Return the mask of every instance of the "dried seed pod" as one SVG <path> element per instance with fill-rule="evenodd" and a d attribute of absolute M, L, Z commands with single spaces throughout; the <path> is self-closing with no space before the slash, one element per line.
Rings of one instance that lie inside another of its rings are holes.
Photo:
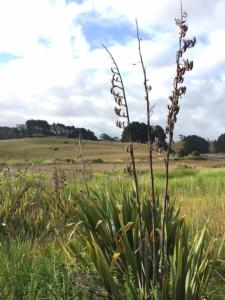
<path fill-rule="evenodd" d="M 193 61 L 189 61 L 187 58 L 185 61 L 184 59 L 184 66 L 186 71 L 191 71 L 193 68 Z"/>
<path fill-rule="evenodd" d="M 188 26 L 185 24 L 184 23 L 181 27 L 181 36 L 184 37 L 185 37 L 186 33 L 188 30 Z"/>
<path fill-rule="evenodd" d="M 114 109 L 115 113 L 119 116 L 121 116 L 121 108 L 115 107 Z"/>

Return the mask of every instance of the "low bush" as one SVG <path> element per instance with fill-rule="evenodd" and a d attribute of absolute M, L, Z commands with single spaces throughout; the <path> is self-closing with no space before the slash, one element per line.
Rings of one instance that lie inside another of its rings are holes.
<path fill-rule="evenodd" d="M 195 150 L 191 152 L 190 155 L 192 156 L 199 157 L 200 155 L 199 151 Z"/>

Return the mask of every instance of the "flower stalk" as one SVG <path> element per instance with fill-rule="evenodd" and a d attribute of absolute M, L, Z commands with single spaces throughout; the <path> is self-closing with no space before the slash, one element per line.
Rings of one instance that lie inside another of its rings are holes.
<path fill-rule="evenodd" d="M 150 200 L 151 212 L 153 239 L 153 251 L 152 249 L 153 255 L 153 282 L 155 282 L 157 277 L 156 263 L 156 251 L 155 230 L 155 189 L 154 180 L 153 159 L 153 142 L 151 139 L 151 126 L 150 117 L 151 113 L 150 100 L 149 94 L 152 88 L 151 87 L 148 83 L 147 75 L 142 53 L 141 48 L 141 41 L 137 18 L 136 21 L 136 28 L 138 45 L 138 49 L 141 66 L 143 75 L 143 82 L 145 95 L 146 105 L 146 111 L 147 115 L 146 116 L 148 130 L 147 128 L 148 146 L 148 157 L 150 176 L 149 178 L 151 190 L 151 195 L 149 198 Z"/>
<path fill-rule="evenodd" d="M 166 226 L 167 209 L 169 201 L 169 195 L 168 191 L 169 185 L 169 163 L 170 159 L 171 147 L 173 139 L 174 131 L 175 124 L 177 120 L 177 115 L 180 109 L 179 102 L 182 97 L 186 92 L 186 86 L 183 86 L 184 78 L 186 71 L 191 71 L 193 67 L 193 61 L 189 61 L 188 59 L 183 59 L 183 54 L 190 48 L 194 47 L 196 42 L 196 38 L 190 39 L 185 39 L 186 34 L 188 30 L 187 19 L 187 13 L 183 9 L 181 1 L 180 15 L 180 19 L 175 19 L 175 23 L 179 28 L 179 38 L 178 49 L 176 55 L 176 74 L 174 79 L 173 86 L 172 95 L 169 97 L 170 103 L 168 106 L 168 110 L 166 132 L 168 136 L 168 146 L 165 158 L 165 180 L 164 201 L 163 206 L 162 229 L 162 248 L 161 265 L 162 269 L 166 269 L 167 261 L 167 244 L 165 240 L 166 236 L 166 231 L 165 224 Z M 165 272 L 162 270 L 163 274 Z"/>

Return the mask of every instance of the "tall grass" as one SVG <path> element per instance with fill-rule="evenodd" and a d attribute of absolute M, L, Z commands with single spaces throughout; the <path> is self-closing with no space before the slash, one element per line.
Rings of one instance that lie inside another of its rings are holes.
<path fill-rule="evenodd" d="M 74 180 L 66 172 L 58 185 L 59 191 L 55 190 L 56 175 L 42 175 L 34 174 L 29 170 L 24 174 L 11 170 L 10 175 L 2 174 L 1 179 L 1 194 L 0 214 L 1 218 L 0 237 L 0 299 L 84 299 L 94 295 L 95 290 L 102 295 L 106 295 L 104 284 L 96 271 L 87 243 L 88 237 L 87 232 L 80 222 L 82 218 L 79 204 L 85 209 L 89 202 L 83 191 L 85 191 L 82 180 L 78 180 L 78 185 L 74 187 Z M 135 197 L 129 176 L 120 170 L 104 174 L 97 174 L 92 176 L 88 182 L 91 192 L 91 198 L 94 206 L 90 213 L 90 218 L 95 218 L 92 224 L 95 235 L 101 233 L 101 230 L 111 230 L 113 239 L 113 234 L 119 238 L 114 245 L 108 244 L 114 250 L 109 257 L 112 275 L 119 290 L 126 294 L 127 299 L 132 299 L 131 288 L 134 284 L 132 270 L 129 266 L 125 277 L 118 276 L 122 271 L 119 267 L 119 262 L 125 260 L 124 253 L 117 250 L 119 246 L 123 247 L 125 235 L 120 229 L 123 222 L 128 239 L 135 236 L 131 219 L 137 209 L 128 206 L 130 202 Z M 181 215 L 186 214 L 188 222 L 191 226 L 191 238 L 206 225 L 207 229 L 205 236 L 210 241 L 217 239 L 212 249 L 217 254 L 216 247 L 220 244 L 219 240 L 224 232 L 224 220 L 223 216 L 225 195 L 224 182 L 225 171 L 217 169 L 211 174 L 211 170 L 199 170 L 179 168 L 171 171 L 171 197 L 176 198 L 177 203 L 181 203 Z M 224 291 L 223 280 L 214 272 L 210 282 L 210 288 L 204 287 L 203 294 L 211 295 L 209 299 L 222 300 Z M 149 208 L 145 200 L 148 194 L 148 179 L 145 172 L 138 170 L 142 200 L 147 206 L 143 207 L 143 219 L 147 217 Z M 7 214 L 20 193 L 24 183 L 30 184 L 31 188 L 24 194 L 12 216 L 11 222 L 6 225 Z M 163 173 L 160 171 L 156 173 L 155 179 L 158 193 L 163 190 Z M 125 210 L 131 212 L 120 219 L 121 214 L 115 215 L 119 222 L 114 226 L 112 222 L 113 218 L 110 207 L 118 212 Z M 224 248 L 220 258 L 216 265 L 216 269 L 223 277 L 225 250 Z M 92 278 L 92 289 L 87 291 L 90 278 Z M 102 215 L 95 217 L 95 211 L 98 215 L 98 205 Z M 111 227 L 106 227 L 106 220 Z M 76 284 L 80 280 L 83 284 Z M 127 265 L 123 262 L 123 268 Z M 185 194 L 181 192 L 185 189 Z M 172 263 L 176 265 L 176 260 Z"/>
<path fill-rule="evenodd" d="M 45 299 L 76 299 L 75 295 L 79 292 L 74 289 L 65 264 L 65 260 L 62 252 L 59 247 L 51 243 L 46 246 L 38 247 L 38 245 L 34 245 L 29 241 L 21 241 L 12 239 L 1 243 L 0 244 L 0 263 L 1 267 L 0 276 L 0 299 L 9 299 L 20 300 L 24 299 L 28 300 Z"/>

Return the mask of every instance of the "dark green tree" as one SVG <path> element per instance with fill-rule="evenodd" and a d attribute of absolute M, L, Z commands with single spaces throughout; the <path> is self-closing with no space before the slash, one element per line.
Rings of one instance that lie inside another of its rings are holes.
<path fill-rule="evenodd" d="M 26 129 L 28 136 L 32 137 L 33 136 L 38 135 L 47 136 L 51 135 L 51 131 L 50 130 L 51 128 L 47 121 L 43 120 L 27 120 L 26 123 Z"/>
<path fill-rule="evenodd" d="M 0 127 L 0 140 L 7 139 L 11 139 L 18 138 L 19 136 L 19 134 L 16 128 L 4 127 Z"/>
<path fill-rule="evenodd" d="M 222 133 L 214 143 L 214 146 L 215 152 L 221 152 L 225 153 L 225 132 L 223 135 Z"/>
<path fill-rule="evenodd" d="M 76 128 L 73 126 L 66 126 L 66 134 L 68 138 L 72 138 L 77 139 L 80 137 L 85 140 L 91 140 L 96 141 L 98 140 L 94 133 L 90 130 L 83 128 Z"/>
<path fill-rule="evenodd" d="M 99 139 L 105 141 L 113 141 L 114 139 L 112 137 L 105 133 L 104 133 L 100 135 Z"/>
<path fill-rule="evenodd" d="M 200 153 L 208 153 L 209 151 L 209 142 L 203 138 L 196 135 L 188 135 L 190 136 L 183 137 L 182 140 L 182 146 L 181 148 L 184 155 L 187 155 L 193 152 L 193 151 L 197 151 Z"/>
<path fill-rule="evenodd" d="M 137 142 L 146 143 L 148 139 L 147 130 L 147 126 L 145 123 L 133 122 L 130 125 L 125 127 L 122 133 L 121 141 L 124 142 L 128 142 L 129 140 L 129 132 L 131 132 L 131 138 L 132 142 Z"/>
<path fill-rule="evenodd" d="M 131 138 L 133 142 L 137 142 L 146 143 L 148 140 L 148 128 L 147 124 L 143 123 L 136 122 L 132 122 L 128 128 L 128 126 L 124 128 L 122 135 L 121 141 L 124 142 L 128 142 L 129 140 L 129 128 L 131 132 Z M 160 146 L 165 147 L 166 145 L 166 135 L 162 127 L 158 125 L 154 126 L 151 126 L 151 134 L 150 138 L 153 142 L 155 138 L 159 138 L 158 139 Z"/>
<path fill-rule="evenodd" d="M 51 127 L 50 132 L 51 130 L 52 135 L 59 136 L 66 136 L 66 126 L 64 124 L 58 123 L 52 123 L 54 124 L 50 125 Z"/>
<path fill-rule="evenodd" d="M 16 126 L 16 130 L 18 134 L 19 139 L 20 138 L 23 138 L 27 136 L 27 134 L 26 125 L 24 124 L 19 124 Z"/>
<path fill-rule="evenodd" d="M 3 126 L 5 127 L 0 127 L 0 140 L 3 139 L 24 138 L 24 137 L 47 136 L 64 136 L 70 138 L 78 139 L 81 134 L 82 139 L 88 140 L 92 140 L 96 141 L 98 140 L 93 131 L 83 128 L 77 128 L 74 126 L 66 126 L 60 123 L 53 123 L 51 126 L 48 122 L 44 120 L 27 120 L 25 124 L 18 125 L 14 128 Z"/>
<path fill-rule="evenodd" d="M 78 138 L 80 133 L 83 139 L 96 141 L 99 139 L 95 136 L 94 132 L 93 132 L 90 130 L 88 130 L 84 128 L 79 128 L 77 129 L 79 133 L 78 136 Z"/>

